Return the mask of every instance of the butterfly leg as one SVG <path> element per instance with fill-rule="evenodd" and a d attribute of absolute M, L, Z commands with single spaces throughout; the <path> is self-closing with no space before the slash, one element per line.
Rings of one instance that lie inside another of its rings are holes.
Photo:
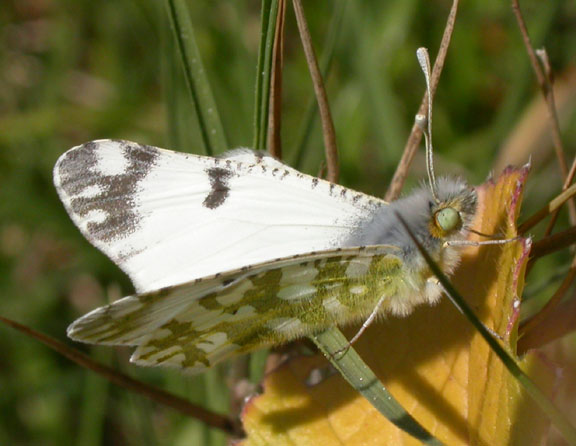
<path fill-rule="evenodd" d="M 510 243 L 518 241 L 523 237 L 517 235 L 516 237 L 505 239 L 496 239 L 483 241 L 465 240 L 454 240 L 445 242 L 445 246 L 471 246 L 494 245 L 498 245 Z M 467 231 L 486 237 L 493 237 L 468 228 Z"/>
<path fill-rule="evenodd" d="M 368 317 L 357 332 L 348 343 L 347 346 L 335 352 L 332 356 L 336 356 L 345 353 L 361 336 L 364 332 L 373 322 L 379 312 L 382 305 L 384 301 L 387 296 L 383 295 L 378 301 L 372 311 Z"/>

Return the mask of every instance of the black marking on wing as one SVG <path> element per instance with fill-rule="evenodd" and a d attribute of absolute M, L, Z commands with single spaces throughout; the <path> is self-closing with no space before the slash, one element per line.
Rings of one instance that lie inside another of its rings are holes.
<path fill-rule="evenodd" d="M 209 177 L 211 188 L 203 203 L 204 206 L 210 209 L 216 209 L 224 203 L 229 195 L 230 191 L 228 183 L 233 174 L 233 172 L 224 168 L 214 167 L 206 170 Z"/>
<path fill-rule="evenodd" d="M 119 141 L 121 151 L 128 163 L 124 173 L 112 175 L 107 175 L 98 171 L 98 158 L 99 144 L 95 142 L 86 143 L 77 150 L 70 151 L 61 161 L 59 165 L 60 185 L 62 189 L 70 198 L 70 210 L 75 214 L 81 217 L 86 217 L 91 211 L 102 211 L 107 216 L 100 222 L 90 222 L 87 226 L 87 230 L 94 239 L 105 242 L 116 240 L 134 232 L 138 227 L 141 217 L 135 210 L 136 206 L 134 199 L 138 184 L 150 171 L 153 167 L 159 154 L 156 148 L 149 146 Z M 83 192 L 89 187 L 95 187 L 99 190 L 98 194 L 88 197 L 81 197 Z"/>

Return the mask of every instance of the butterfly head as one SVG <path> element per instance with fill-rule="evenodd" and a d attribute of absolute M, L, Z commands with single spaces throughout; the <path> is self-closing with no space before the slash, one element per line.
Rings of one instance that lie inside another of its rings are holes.
<path fill-rule="evenodd" d="M 428 225 L 429 233 L 434 237 L 440 239 L 450 239 L 459 234 L 470 225 L 475 214 L 477 205 L 477 196 L 475 190 L 459 179 L 449 178 L 441 178 L 436 182 L 437 190 L 437 194 L 435 198 L 430 197 L 429 205 L 430 211 L 430 217 Z"/>

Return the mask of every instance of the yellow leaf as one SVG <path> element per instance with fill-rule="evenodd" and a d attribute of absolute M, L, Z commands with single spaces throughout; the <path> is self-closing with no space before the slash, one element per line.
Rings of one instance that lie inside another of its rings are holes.
<path fill-rule="evenodd" d="M 452 305 L 446 298 L 437 307 L 421 307 L 406 318 L 389 318 L 370 327 L 354 347 L 404 408 L 435 436 L 447 445 L 539 445 L 547 427 L 545 419 L 472 326 Z M 327 363 L 320 357 L 301 357 L 284 364 L 265 378 L 263 394 L 252 399 L 244 409 L 243 420 L 247 436 L 243 446 L 281 445 L 418 445 L 418 441 L 401 431 L 386 419 L 337 374 L 312 385 L 310 377 Z M 486 325 L 500 335 L 510 351 L 514 353 L 519 303 L 530 242 L 523 240 L 506 245 L 471 248 L 465 252 L 461 266 L 453 277 L 454 284 Z M 505 171 L 497 182 L 489 182 L 478 188 L 480 206 L 474 228 L 486 234 L 503 234 L 507 237 L 515 237 L 515 223 L 527 172 L 527 168 Z M 551 384 L 553 374 L 533 358 L 525 358 L 522 366 L 543 385 Z M 354 334 L 357 326 L 347 330 L 348 335 Z"/>

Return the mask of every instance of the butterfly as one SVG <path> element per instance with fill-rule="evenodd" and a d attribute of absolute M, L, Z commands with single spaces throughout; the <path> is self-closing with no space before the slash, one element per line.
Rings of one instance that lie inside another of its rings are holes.
<path fill-rule="evenodd" d="M 90 343 L 137 347 L 130 360 L 138 365 L 175 367 L 190 372 L 199 372 L 223 360 L 264 347 L 279 344 L 329 328 L 363 321 L 381 314 L 406 316 L 419 304 L 436 302 L 442 293 L 436 279 L 396 216 L 400 214 L 446 275 L 452 273 L 460 258 L 457 242 L 465 240 L 477 206 L 476 191 L 459 178 L 441 178 L 392 203 L 302 173 L 263 153 L 239 148 L 215 158 L 170 151 L 126 141 L 99 139 L 71 149 L 59 158 L 53 171 L 56 189 L 70 217 L 90 243 L 102 251 L 131 278 L 137 293 L 88 313 L 69 326 L 68 335 L 75 340 Z"/>

